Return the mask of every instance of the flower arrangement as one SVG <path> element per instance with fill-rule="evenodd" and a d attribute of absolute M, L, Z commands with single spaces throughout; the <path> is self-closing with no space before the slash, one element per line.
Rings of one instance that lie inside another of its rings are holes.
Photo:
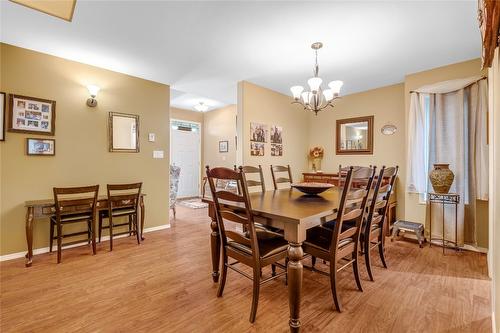
<path fill-rule="evenodd" d="M 309 157 L 312 159 L 319 159 L 323 158 L 324 152 L 324 151 L 323 147 L 321 147 L 317 146 L 310 149 L 309 153 Z"/>

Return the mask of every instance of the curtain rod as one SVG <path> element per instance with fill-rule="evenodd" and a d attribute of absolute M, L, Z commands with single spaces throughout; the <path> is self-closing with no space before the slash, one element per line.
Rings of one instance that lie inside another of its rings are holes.
<path fill-rule="evenodd" d="M 473 84 L 485 79 L 487 79 L 487 76 L 483 76 L 478 79 L 468 84 L 462 88 L 459 88 L 462 89 L 468 87 Z M 410 94 L 413 93 L 419 93 L 419 92 L 414 90 L 410 90 L 409 92 Z M 447 93 L 449 93 L 459 90 L 459 89 L 454 90 Z M 444 82 L 443 80 L 442 82 Z"/>

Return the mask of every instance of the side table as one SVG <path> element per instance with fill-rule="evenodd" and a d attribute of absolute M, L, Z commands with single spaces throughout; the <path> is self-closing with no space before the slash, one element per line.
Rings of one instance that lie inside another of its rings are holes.
<path fill-rule="evenodd" d="M 445 248 L 451 248 L 459 251 L 458 242 L 458 227 L 457 223 L 458 215 L 458 205 L 460 201 L 460 195 L 453 193 L 444 194 L 434 193 L 429 193 L 429 208 L 430 216 L 429 220 L 430 224 L 430 246 L 432 245 L 432 241 L 435 240 L 442 242 L 443 254 L 444 256 L 445 252 Z M 445 205 L 455 205 L 455 237 L 454 241 L 445 239 Z M 432 238 L 432 208 L 433 204 L 440 204 L 442 207 L 442 238 Z M 454 246 L 450 246 L 451 243 Z"/>

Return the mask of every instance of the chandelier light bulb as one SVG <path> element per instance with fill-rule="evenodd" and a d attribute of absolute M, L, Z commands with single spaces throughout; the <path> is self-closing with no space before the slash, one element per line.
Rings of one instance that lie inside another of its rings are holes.
<path fill-rule="evenodd" d="M 340 90 L 343 85 L 343 81 L 337 80 L 335 81 L 331 81 L 328 85 L 332 91 L 334 96 L 338 96 L 340 92 Z"/>
<path fill-rule="evenodd" d="M 323 94 L 326 101 L 330 101 L 333 100 L 334 97 L 333 92 L 331 89 L 325 89 L 324 91 L 323 89 Z"/>
<path fill-rule="evenodd" d="M 318 92 L 322 82 L 322 79 L 318 77 L 312 77 L 314 78 L 310 78 L 307 82 L 310 88 L 311 92 L 316 93 L 314 92 Z"/>
<path fill-rule="evenodd" d="M 306 91 L 301 94 L 302 99 L 304 104 L 309 105 L 310 103 L 310 92 L 308 92 Z"/>
<path fill-rule="evenodd" d="M 302 93 L 304 89 L 302 86 L 294 86 L 290 88 L 291 91 L 295 100 L 301 99 L 300 98 Z"/>

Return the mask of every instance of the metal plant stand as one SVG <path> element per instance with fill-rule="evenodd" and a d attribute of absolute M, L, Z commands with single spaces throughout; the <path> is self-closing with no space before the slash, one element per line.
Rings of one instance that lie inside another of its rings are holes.
<path fill-rule="evenodd" d="M 457 251 L 459 250 L 458 243 L 458 205 L 460 201 L 460 195 L 452 193 L 444 194 L 433 193 L 429 193 L 430 231 L 430 246 L 432 246 L 432 241 L 435 240 L 440 242 L 443 250 L 443 256 L 445 253 L 445 248 L 449 248 L 454 249 Z M 454 241 L 445 239 L 445 205 L 455 205 L 455 237 Z M 433 203 L 441 204 L 442 208 L 442 237 L 438 238 L 432 237 L 432 207 Z"/>

